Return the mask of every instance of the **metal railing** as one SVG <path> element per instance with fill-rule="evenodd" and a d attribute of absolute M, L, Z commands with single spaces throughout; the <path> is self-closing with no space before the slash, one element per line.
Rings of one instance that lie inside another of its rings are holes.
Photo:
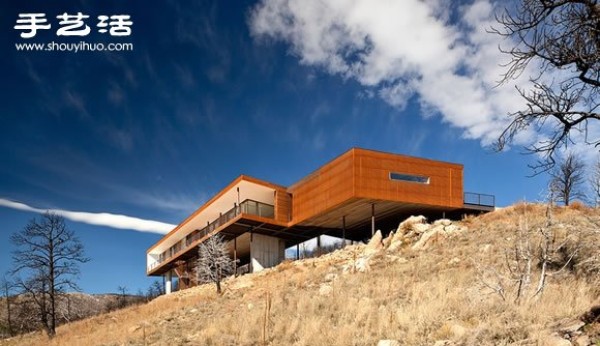
<path fill-rule="evenodd" d="M 481 206 L 494 207 L 495 205 L 495 197 L 494 195 L 474 193 L 469 192 L 465 192 L 464 195 L 464 204 L 475 205 Z"/>
<path fill-rule="evenodd" d="M 241 214 L 249 214 L 267 218 L 274 218 L 274 206 L 264 203 L 249 199 L 247 199 L 240 203 L 221 215 L 213 221 L 207 224 L 204 228 L 194 231 L 159 255 L 157 262 L 155 262 L 148 266 L 147 271 L 151 270 L 172 257 L 185 250 L 192 244 L 216 230 L 218 228 Z"/>

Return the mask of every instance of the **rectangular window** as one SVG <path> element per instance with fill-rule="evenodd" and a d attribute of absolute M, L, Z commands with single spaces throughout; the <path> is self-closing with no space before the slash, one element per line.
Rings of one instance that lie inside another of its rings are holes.
<path fill-rule="evenodd" d="M 393 180 L 408 182 L 418 183 L 423 184 L 429 184 L 430 177 L 429 179 L 429 177 L 402 173 L 390 172 L 390 179 Z"/>

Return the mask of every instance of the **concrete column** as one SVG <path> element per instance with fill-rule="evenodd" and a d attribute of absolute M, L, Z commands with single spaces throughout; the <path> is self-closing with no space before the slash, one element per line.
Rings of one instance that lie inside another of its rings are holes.
<path fill-rule="evenodd" d="M 250 246 L 251 268 L 253 272 L 257 272 L 267 268 L 272 267 L 280 263 L 284 257 L 285 249 L 285 243 L 278 238 L 259 234 L 253 234 Z"/>
<path fill-rule="evenodd" d="M 233 239 L 234 245 L 234 253 L 233 251 L 234 259 L 234 277 L 237 277 L 237 237 Z"/>
<path fill-rule="evenodd" d="M 165 275 L 165 294 L 170 294 L 172 291 L 172 275 L 171 271 L 168 271 Z"/>

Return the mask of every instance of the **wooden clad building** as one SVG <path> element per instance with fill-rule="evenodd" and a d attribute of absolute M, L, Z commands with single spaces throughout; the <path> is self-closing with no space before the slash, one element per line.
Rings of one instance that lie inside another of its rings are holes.
<path fill-rule="evenodd" d="M 494 196 L 475 194 L 465 194 L 463 190 L 463 165 L 364 149 L 353 148 L 318 169 L 290 187 L 285 187 L 243 175 L 237 178 L 151 247 L 147 252 L 147 275 L 165 275 L 168 292 L 172 276 L 177 277 L 180 289 L 195 285 L 193 266 L 197 253 L 198 244 L 216 234 L 221 234 L 229 243 L 232 257 L 238 262 L 238 271 L 255 271 L 275 265 L 283 260 L 285 249 L 323 234 L 354 240 L 361 240 L 370 237 L 375 228 L 390 231 L 384 227 L 394 228 L 401 219 L 413 214 L 422 214 L 432 217 L 455 217 L 467 213 L 488 211 L 494 208 Z"/>

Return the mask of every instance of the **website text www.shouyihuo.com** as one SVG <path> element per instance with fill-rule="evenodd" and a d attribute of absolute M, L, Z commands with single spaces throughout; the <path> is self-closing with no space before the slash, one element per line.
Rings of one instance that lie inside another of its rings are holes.
<path fill-rule="evenodd" d="M 69 52 L 73 53 L 86 52 L 111 51 L 115 51 L 119 52 L 124 51 L 133 51 L 133 43 L 113 43 L 91 42 L 82 41 L 76 42 L 60 42 L 50 41 L 52 42 L 40 43 L 15 43 L 15 49 L 18 51 L 30 51 L 53 52 Z"/>

